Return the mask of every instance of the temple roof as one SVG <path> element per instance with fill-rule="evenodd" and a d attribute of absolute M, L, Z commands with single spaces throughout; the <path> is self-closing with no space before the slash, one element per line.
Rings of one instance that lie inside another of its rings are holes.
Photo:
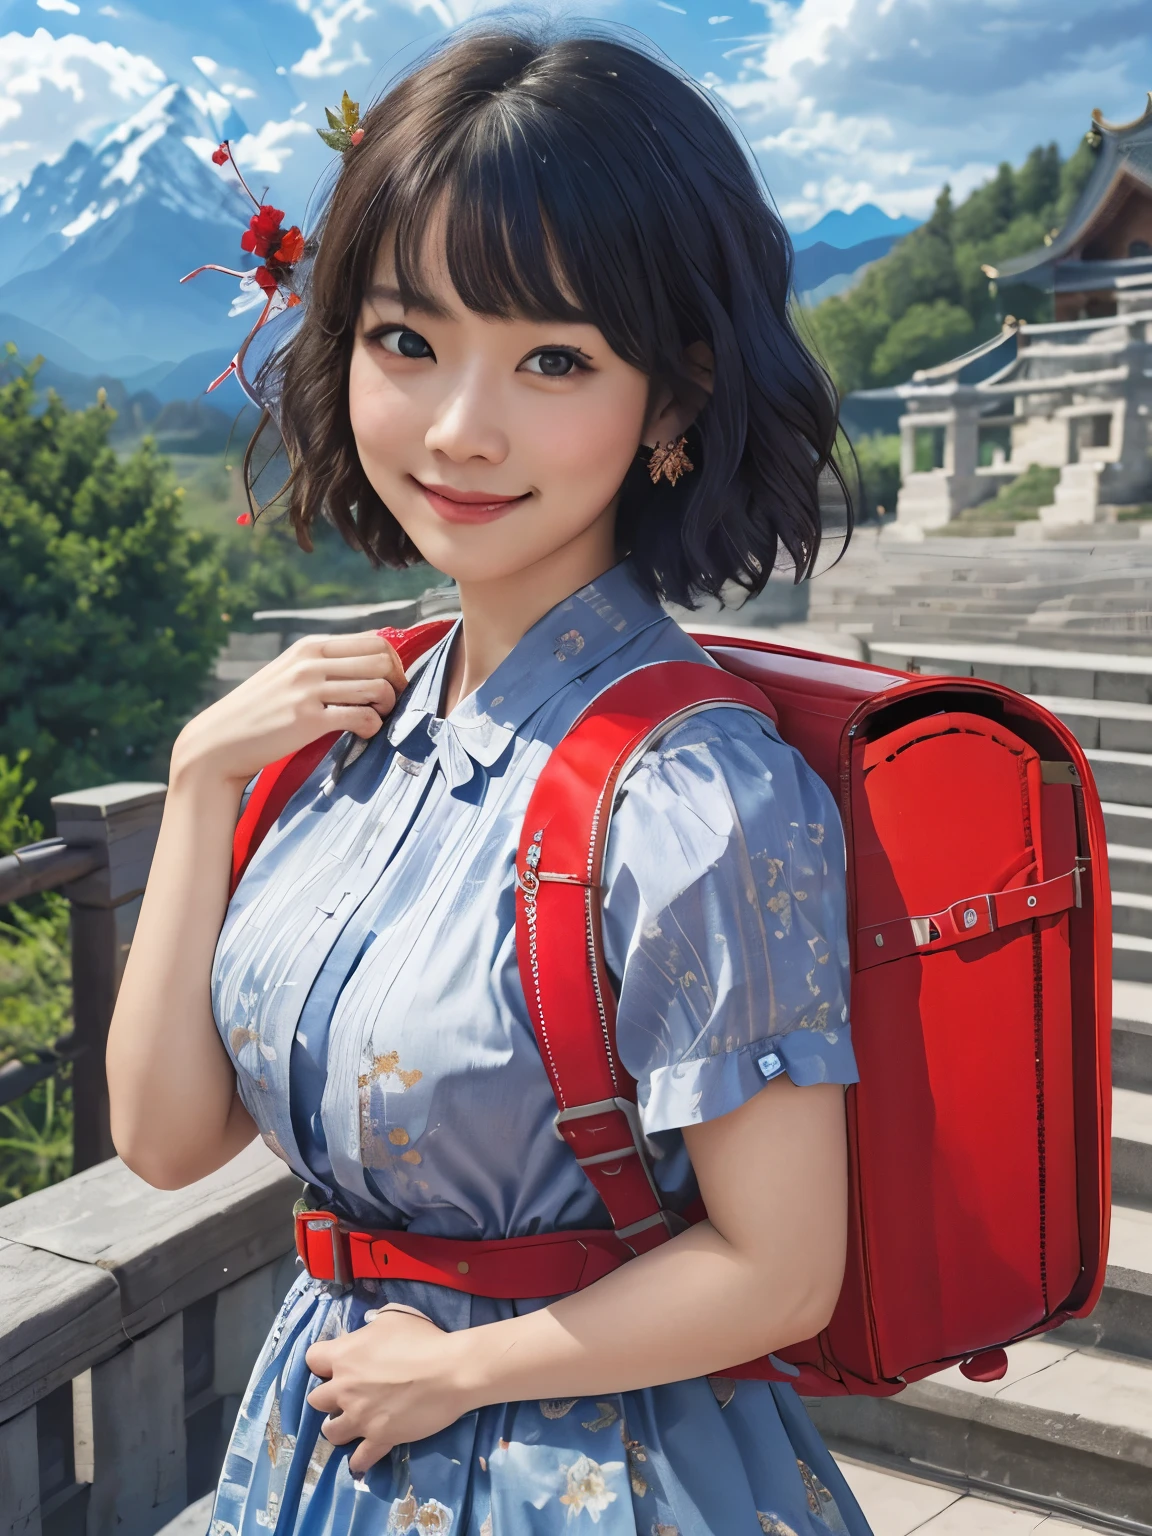
<path fill-rule="evenodd" d="M 986 270 L 988 275 L 1003 279 L 1052 282 L 1056 265 L 1064 263 L 1080 247 L 1104 214 L 1133 183 L 1152 193 L 1152 92 L 1148 93 L 1148 102 L 1141 117 L 1119 126 L 1106 121 L 1097 107 L 1092 114 L 1094 128 L 1102 138 L 1096 164 L 1061 230 L 1052 238 L 1052 243 Z M 1060 287 L 1074 287 L 1070 273 L 1061 273 Z M 1134 264 L 1126 262 L 1121 264 L 1125 269 Z"/>

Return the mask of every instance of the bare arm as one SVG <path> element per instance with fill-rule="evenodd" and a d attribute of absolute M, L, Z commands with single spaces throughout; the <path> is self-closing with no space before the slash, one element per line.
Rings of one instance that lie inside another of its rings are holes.
<path fill-rule="evenodd" d="M 350 1464 L 354 1473 L 366 1469 L 395 1443 L 421 1438 L 482 1404 L 624 1391 L 716 1372 L 811 1336 L 828 1322 L 839 1293 L 846 1256 L 847 1176 L 843 1087 L 831 1084 L 801 1088 L 781 1076 L 732 1113 L 684 1132 L 710 1218 L 583 1290 L 524 1316 L 446 1335 L 419 1317 L 385 1311 L 369 1328 L 308 1350 L 310 1369 L 329 1380 L 309 1394 L 313 1406 L 341 1416 L 325 1425 L 325 1435 L 338 1444 L 363 1436 Z"/>
<path fill-rule="evenodd" d="M 236 1093 L 235 1074 L 213 1020 L 210 991 L 212 961 L 227 906 L 232 840 L 244 786 L 260 768 L 332 730 L 351 730 L 366 738 L 376 734 L 405 680 L 393 648 L 373 632 L 302 640 L 185 726 L 173 749 L 169 788 L 155 854 L 109 1032 L 107 1063 L 113 1142 L 124 1161 L 147 1182 L 162 1188 L 181 1187 L 219 1168 L 252 1139 L 257 1129 Z"/>

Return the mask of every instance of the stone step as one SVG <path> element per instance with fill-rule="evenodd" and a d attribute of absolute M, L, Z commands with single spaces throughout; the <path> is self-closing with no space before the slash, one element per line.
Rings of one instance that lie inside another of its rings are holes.
<path fill-rule="evenodd" d="M 1038 1536 L 1092 1536 L 1100 1528 L 1081 1525 L 1039 1509 L 1003 1502 L 987 1495 L 968 1493 L 962 1483 L 948 1484 L 843 1456 L 835 1457 L 875 1536 L 922 1536 Z M 170 1536 L 168 1527 L 161 1536 Z"/>
<path fill-rule="evenodd" d="M 1114 1086 L 1112 1100 L 1112 1191 L 1115 1201 L 1152 1205 L 1152 1094 L 1135 1089 Z"/>
<path fill-rule="evenodd" d="M 1152 807 L 1127 805 L 1112 801 L 1102 800 L 1102 806 L 1107 834 L 1109 841 L 1128 846 L 1152 847 Z"/>
<path fill-rule="evenodd" d="M 836 1451 L 865 1460 L 878 1457 L 919 1474 L 943 1473 L 975 1487 L 1048 1510 L 1076 1523 L 1113 1522 L 1110 1528 L 1152 1536 L 1152 1363 L 1047 1337 L 1024 1341 L 1009 1348 L 1009 1369 L 1002 1381 L 970 1383 L 956 1367 L 910 1386 L 892 1398 L 836 1398 L 806 1399 L 815 1423 Z"/>
<path fill-rule="evenodd" d="M 1086 752 L 1101 800 L 1152 807 L 1152 754 L 1087 748 Z"/>
<path fill-rule="evenodd" d="M 1033 696 L 1034 701 L 1054 714 L 1069 726 L 1082 746 L 1088 749 L 1099 749 L 1141 753 L 1152 752 L 1152 705 L 1100 699 L 1083 699 L 1052 695 Z"/>
<path fill-rule="evenodd" d="M 868 640 L 868 658 L 880 665 L 909 670 L 957 676 L 978 676 L 1031 695 L 1054 695 L 1152 704 L 1152 657 L 1102 652 L 1056 652 L 1042 647 L 1011 644 L 991 645 L 971 642 Z"/>
<path fill-rule="evenodd" d="M 1123 980 L 1144 983 L 1152 983 L 1152 941 L 1136 935 L 1113 932 L 1113 959 L 1112 970 L 1113 980 Z"/>
<path fill-rule="evenodd" d="M 1152 1091 L 1152 984 L 1113 979 L 1113 996 L 1112 1068 L 1114 1083 L 1119 1087 Z"/>
<path fill-rule="evenodd" d="M 1114 937 L 1119 935 L 1140 937 L 1152 940 L 1152 896 L 1137 892 L 1118 890 L 1112 890 L 1112 924 Z"/>
<path fill-rule="evenodd" d="M 1113 888 L 1123 891 L 1152 895 L 1152 849 L 1138 846 L 1109 843 L 1108 848 L 1109 873 Z"/>
<path fill-rule="evenodd" d="M 1152 1210 L 1116 1203 L 1112 1207 L 1109 1253 L 1105 1285 L 1097 1305 L 1087 1317 L 1070 1321 L 1054 1331 L 1048 1337 L 1080 1347 L 1089 1347 L 1146 1360 L 1152 1359 Z"/>

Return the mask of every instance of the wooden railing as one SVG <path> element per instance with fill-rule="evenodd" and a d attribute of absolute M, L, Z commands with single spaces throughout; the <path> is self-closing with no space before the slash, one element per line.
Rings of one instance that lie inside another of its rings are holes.
<path fill-rule="evenodd" d="M 178 1192 L 154 1191 L 115 1158 L 0 1209 L 0 1536 L 151 1536 L 214 1485 L 247 1378 L 294 1272 L 290 1210 L 301 1185 L 259 1141 L 215 1174 Z"/>
<path fill-rule="evenodd" d="M 0 906 L 44 890 L 58 889 L 70 900 L 73 1030 L 32 1061 L 13 1061 L 0 1066 L 0 1104 L 15 1100 L 44 1078 L 71 1064 L 74 1124 L 74 1170 L 81 1171 L 112 1156 L 104 1059 L 108 1028 L 158 834 L 166 791 L 163 783 L 116 783 L 53 797 L 57 836 L 19 849 L 0 860 Z"/>

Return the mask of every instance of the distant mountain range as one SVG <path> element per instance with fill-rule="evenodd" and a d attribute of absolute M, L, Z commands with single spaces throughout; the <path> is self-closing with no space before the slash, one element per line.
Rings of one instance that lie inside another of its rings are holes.
<path fill-rule="evenodd" d="M 827 214 L 812 227 L 792 237 L 796 254 L 794 286 L 802 304 L 814 306 L 826 298 L 846 291 L 858 281 L 867 267 L 887 254 L 900 238 L 918 226 L 918 222 L 905 216 L 893 219 L 874 205 L 866 203 L 849 214 L 836 210 Z"/>
<path fill-rule="evenodd" d="M 799 252 L 819 243 L 838 249 L 847 249 L 884 236 L 898 238 L 919 226 L 920 221 L 905 216 L 891 217 L 873 204 L 862 204 L 850 213 L 834 210 L 826 214 L 815 224 L 801 232 L 792 235 L 794 249 Z"/>

